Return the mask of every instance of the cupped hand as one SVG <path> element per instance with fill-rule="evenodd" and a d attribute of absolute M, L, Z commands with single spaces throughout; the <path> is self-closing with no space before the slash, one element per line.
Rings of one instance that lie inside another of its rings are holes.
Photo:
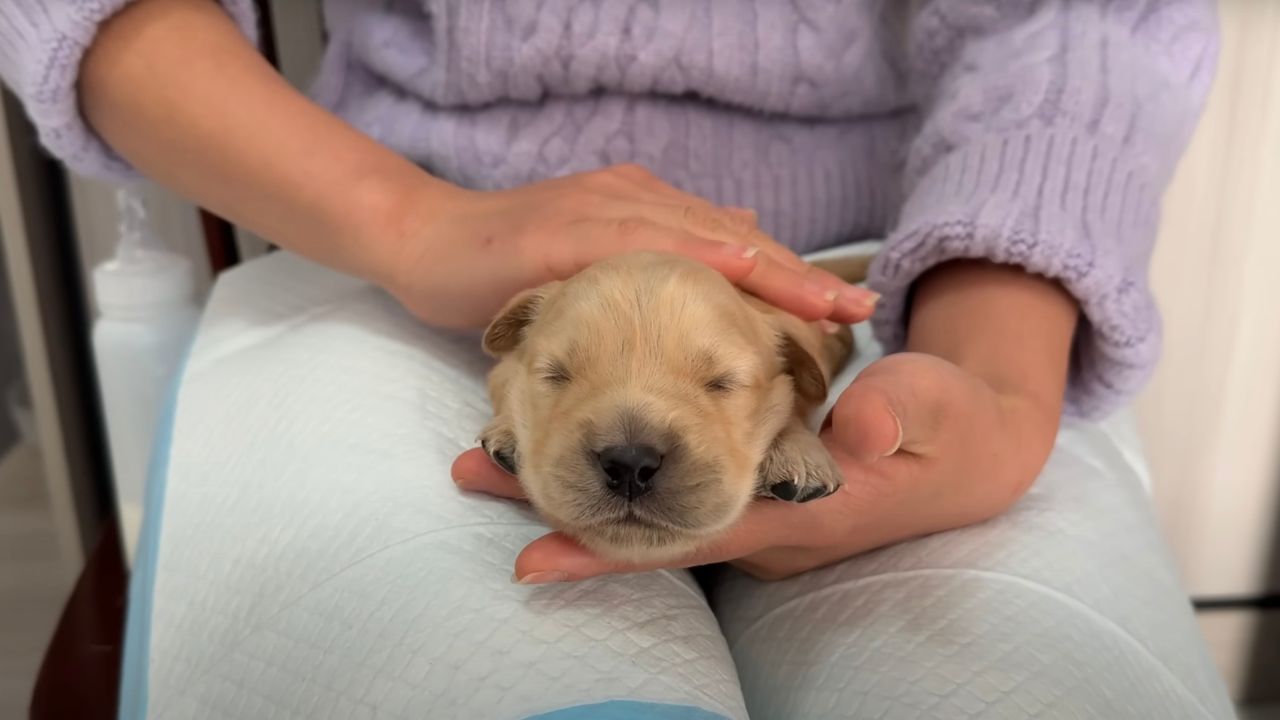
<path fill-rule="evenodd" d="M 845 486 L 829 497 L 803 505 L 758 499 L 727 533 L 692 556 L 666 566 L 683 567 L 726 561 L 763 580 L 784 578 L 894 542 L 982 521 L 1003 511 L 1025 492 L 1041 469 L 1053 445 L 1058 425 L 1058 408 L 1042 406 L 1027 397 L 1000 393 L 958 366 L 932 355 L 905 353 L 885 357 L 869 366 L 840 396 L 819 434 L 844 474 Z M 599 558 L 559 532 L 550 533 L 534 541 L 519 553 L 514 574 L 524 583 L 575 581 L 603 574 L 651 570 L 656 566 L 619 565 Z M 461 488 L 511 498 L 523 497 L 517 480 L 492 464 L 482 451 L 472 449 L 456 459 L 452 477 Z"/>
<path fill-rule="evenodd" d="M 638 165 L 620 165 L 501 191 L 483 192 L 459 190 L 440 206 L 411 213 L 398 223 L 399 249 L 384 284 L 410 311 L 432 325 L 460 328 L 479 327 L 487 323 L 509 298 L 524 289 L 569 276 L 599 260 L 627 252 L 646 250 L 681 254 L 704 262 L 750 293 L 805 319 L 851 323 L 864 320 L 871 314 L 875 293 L 844 283 L 827 272 L 812 267 L 758 229 L 753 211 L 719 207 L 669 186 Z"/>

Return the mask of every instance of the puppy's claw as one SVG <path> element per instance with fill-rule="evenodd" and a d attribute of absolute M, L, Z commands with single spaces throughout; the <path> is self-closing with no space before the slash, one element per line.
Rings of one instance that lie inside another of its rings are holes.
<path fill-rule="evenodd" d="M 798 491 L 796 484 L 790 481 L 783 481 L 772 484 L 769 488 L 769 493 L 773 496 L 781 500 L 790 501 L 796 498 Z"/>
<path fill-rule="evenodd" d="M 518 474 L 514 459 L 510 453 L 499 451 L 489 453 L 490 458 L 502 469 L 509 474 L 514 475 Z"/>
<path fill-rule="evenodd" d="M 795 500 L 800 503 L 805 503 L 825 497 L 835 492 L 835 488 L 823 486 L 815 486 L 807 489 Z"/>
<path fill-rule="evenodd" d="M 510 475 L 517 475 L 518 468 L 517 455 L 514 437 L 501 425 L 495 423 L 484 431 L 478 440 L 481 447 L 494 463 Z"/>
<path fill-rule="evenodd" d="M 758 470 L 758 494 L 784 501 L 802 503 L 813 501 L 834 493 L 843 484 L 840 470 L 834 463 L 816 435 L 800 424 L 785 429 L 776 440 Z"/>

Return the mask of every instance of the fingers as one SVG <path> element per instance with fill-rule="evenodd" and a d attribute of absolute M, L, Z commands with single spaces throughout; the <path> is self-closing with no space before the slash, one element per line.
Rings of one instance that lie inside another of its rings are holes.
<path fill-rule="evenodd" d="M 758 230 L 758 216 L 755 211 L 747 208 L 720 207 L 703 198 L 685 192 L 663 181 L 642 166 L 630 164 L 609 168 L 644 199 L 651 200 L 655 207 L 648 209 L 653 213 L 652 218 L 672 227 L 681 228 L 702 236 L 734 244 L 759 244 L 756 239 L 772 240 Z"/>
<path fill-rule="evenodd" d="M 612 572 L 614 567 L 560 532 L 552 532 L 537 539 L 525 547 L 517 557 L 512 580 L 525 584 L 539 584 L 580 580 Z"/>
<path fill-rule="evenodd" d="M 574 240 L 538 244 L 537 252 L 547 264 L 547 276 L 562 280 L 596 262 L 624 252 L 646 251 L 667 252 L 694 258 L 721 272 L 731 281 L 765 301 L 806 320 L 826 319 L 847 324 L 867 320 L 874 308 L 876 293 L 845 283 L 827 271 L 814 268 L 758 228 L 755 211 L 741 208 L 723 208 L 674 188 L 637 165 L 619 165 L 592 174 L 593 182 L 604 189 L 610 201 L 598 207 L 602 218 L 573 224 Z"/>
<path fill-rule="evenodd" d="M 637 189 L 660 204 L 655 208 L 649 208 L 653 220 L 666 227 L 681 229 L 693 235 L 730 244 L 756 247 L 768 258 L 784 269 L 795 273 L 788 280 L 805 282 L 822 289 L 818 296 L 832 292 L 837 293 L 830 312 L 819 316 L 846 323 L 860 322 L 868 318 L 874 306 L 875 294 L 847 284 L 831 273 L 811 266 L 794 252 L 758 229 L 758 214 L 749 208 L 721 207 L 666 184 L 640 166 L 626 165 L 616 167 L 617 172 Z M 765 299 L 773 301 L 776 297 L 768 280 L 763 279 L 757 287 Z"/>
<path fill-rule="evenodd" d="M 780 308 L 809 321 L 836 316 L 838 301 L 844 303 L 841 290 L 832 289 L 820 275 L 796 272 L 785 267 L 760 251 L 760 247 L 729 244 L 636 218 L 624 218 L 581 228 L 584 234 L 574 241 L 546 249 L 550 275 L 555 279 L 565 279 L 594 263 L 619 254 L 641 251 L 665 252 L 686 256 L 708 265 L 745 290 Z M 614 242 L 602 242 L 601 235 L 612 235 Z M 864 316 L 870 313 L 870 307 L 864 303 Z"/>
<path fill-rule="evenodd" d="M 873 313 L 877 294 L 862 288 L 846 285 L 823 271 L 806 265 L 803 271 L 798 272 L 783 266 L 766 257 L 761 260 L 749 275 L 737 283 L 743 289 L 760 298 L 807 321 L 826 319 L 844 323 L 856 323 L 867 319 Z"/>
<path fill-rule="evenodd" d="M 848 284 L 829 272 L 825 270 L 806 264 L 803 269 L 813 281 L 823 285 L 829 289 L 835 289 L 838 293 L 830 319 L 847 324 L 859 323 L 870 318 L 875 309 L 879 294 L 865 288 Z"/>
<path fill-rule="evenodd" d="M 493 463 L 483 450 L 476 448 L 465 452 L 455 460 L 451 469 L 451 475 L 456 485 L 463 490 L 483 493 L 500 497 L 515 499 L 524 499 L 525 495 L 516 477 L 507 473 Z"/>
<path fill-rule="evenodd" d="M 655 219 L 667 226 L 684 230 L 692 234 L 730 244 L 754 246 L 781 265 L 797 271 L 802 271 L 809 266 L 797 255 L 758 228 L 756 213 L 751 210 L 736 208 L 723 208 L 696 197 L 685 195 L 673 190 L 677 195 L 653 209 Z"/>
<path fill-rule="evenodd" d="M 691 554 L 671 561 L 648 563 L 617 563 L 600 557 L 560 532 L 549 533 L 529 544 L 516 559 L 515 578 L 523 584 L 575 581 L 607 574 L 637 572 L 666 568 L 683 568 L 728 561 L 758 553 L 765 548 L 777 545 L 789 534 L 794 538 L 808 522 L 807 518 L 815 509 L 810 506 L 758 500 L 750 506 L 742 519 L 720 537 Z"/>
<path fill-rule="evenodd" d="M 629 252 L 646 251 L 674 253 L 694 258 L 719 271 L 732 281 L 736 282 L 750 275 L 758 263 L 759 248 L 725 243 L 701 237 L 689 232 L 674 229 L 640 218 L 629 217 L 615 220 L 582 223 L 577 226 L 578 234 L 569 241 L 554 244 L 544 249 L 549 273 L 553 279 L 564 280 L 598 261 Z"/>
<path fill-rule="evenodd" d="M 843 283 L 825 271 L 803 264 L 800 271 L 782 264 L 756 246 L 744 246 L 721 242 L 635 218 L 625 218 L 600 226 L 583 228 L 585 234 L 575 242 L 564 243 L 550 250 L 551 274 L 556 279 L 564 279 L 600 260 L 625 252 L 646 251 L 674 253 L 695 259 L 715 269 L 743 289 L 772 304 L 805 320 L 831 319 L 838 322 L 851 323 L 863 321 L 873 312 L 876 295 L 868 290 Z M 601 234 L 610 234 L 616 239 L 613 243 L 601 241 Z"/>
<path fill-rule="evenodd" d="M 750 211 L 750 224 L 729 222 L 730 218 L 745 218 L 743 210 L 720 208 L 700 200 L 698 204 L 673 205 L 665 212 L 665 223 L 680 227 L 694 235 L 732 244 L 745 244 L 759 248 L 764 258 L 740 285 L 747 290 L 771 303 L 809 320 L 825 318 L 844 323 L 857 323 L 868 319 L 873 311 L 877 295 L 869 290 L 848 284 L 829 272 L 810 265 L 789 249 L 755 227 L 754 212 Z"/>
<path fill-rule="evenodd" d="M 758 242 L 763 254 L 786 270 L 789 283 L 800 282 L 811 288 L 821 288 L 821 297 L 828 298 L 834 293 L 830 311 L 820 317 L 847 324 L 857 323 L 867 320 L 874 311 L 878 294 L 864 288 L 846 283 L 832 273 L 809 264 L 786 248 L 762 233 L 757 232 Z M 771 289 L 762 288 L 757 292 L 743 287 L 776 304 Z"/>
<path fill-rule="evenodd" d="M 659 196 L 665 206 L 660 218 L 669 226 L 682 228 L 694 234 L 727 243 L 757 246 L 764 253 L 785 267 L 802 273 L 809 265 L 793 251 L 778 242 L 758 228 L 758 215 L 753 209 L 717 206 L 705 200 L 666 186 L 667 191 Z M 832 276 L 836 283 L 841 282 Z"/>

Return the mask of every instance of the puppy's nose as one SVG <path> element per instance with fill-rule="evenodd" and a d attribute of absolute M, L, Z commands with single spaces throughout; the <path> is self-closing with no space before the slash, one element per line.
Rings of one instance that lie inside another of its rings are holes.
<path fill-rule="evenodd" d="M 608 489 L 616 495 L 631 500 L 646 494 L 652 490 L 654 478 L 661 464 L 663 456 L 656 448 L 646 445 L 621 445 L 607 447 L 598 453 L 598 462 L 606 477 L 605 483 Z"/>

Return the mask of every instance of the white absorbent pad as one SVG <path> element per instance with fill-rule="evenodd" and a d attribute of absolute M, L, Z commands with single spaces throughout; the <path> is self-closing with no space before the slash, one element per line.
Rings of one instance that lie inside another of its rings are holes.
<path fill-rule="evenodd" d="M 1232 714 L 1148 511 L 1140 456 L 1127 419 L 1065 428 L 1045 474 L 1026 498 L 996 521 L 878 551 L 789 581 L 762 584 L 729 572 L 710 593 L 719 619 L 686 571 L 657 572 L 555 586 L 523 587 L 509 582 L 518 549 L 546 528 L 519 503 L 460 493 L 449 480 L 449 466 L 490 417 L 477 336 L 427 330 L 376 289 L 282 252 L 230 271 L 216 285 L 159 444 L 131 600 L 121 716 L 167 718 L 673 719 L 936 718 L 1227 718 Z"/>

